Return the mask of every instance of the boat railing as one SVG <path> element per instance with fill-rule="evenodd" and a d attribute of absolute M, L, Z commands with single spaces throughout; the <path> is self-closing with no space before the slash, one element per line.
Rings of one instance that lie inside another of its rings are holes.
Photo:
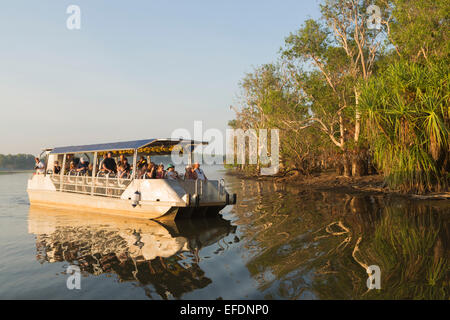
<path fill-rule="evenodd" d="M 63 175 L 57 174 L 48 174 L 57 191 L 109 197 L 116 198 L 120 198 L 124 192 L 133 180 L 130 175 L 121 178 L 114 174 L 99 172 L 94 178 L 91 175 L 78 172 L 73 170 Z M 227 199 L 228 194 L 225 189 L 225 185 L 223 180 L 186 180 L 180 179 L 177 180 L 186 193 L 199 196 L 202 203 L 224 201 Z"/>
<path fill-rule="evenodd" d="M 58 191 L 103 196 L 116 198 L 120 198 L 122 194 L 131 182 L 133 180 L 128 177 L 122 179 L 113 174 L 98 175 L 95 177 L 81 173 L 72 171 L 62 176 L 59 174 L 51 174 L 50 177 L 57 190 Z"/>

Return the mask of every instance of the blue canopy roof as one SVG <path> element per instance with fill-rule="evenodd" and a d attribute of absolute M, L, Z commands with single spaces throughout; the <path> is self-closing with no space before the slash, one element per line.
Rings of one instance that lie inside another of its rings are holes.
<path fill-rule="evenodd" d="M 76 146 L 59 147 L 55 148 L 50 152 L 53 154 L 75 153 L 90 152 L 103 152 L 107 151 L 128 150 L 133 150 L 141 148 L 153 143 L 156 144 L 158 143 L 171 145 L 180 143 L 197 144 L 207 144 L 204 142 L 199 142 L 188 140 L 159 139 L 146 139 L 142 140 L 138 140 L 122 142 L 97 144 Z"/>

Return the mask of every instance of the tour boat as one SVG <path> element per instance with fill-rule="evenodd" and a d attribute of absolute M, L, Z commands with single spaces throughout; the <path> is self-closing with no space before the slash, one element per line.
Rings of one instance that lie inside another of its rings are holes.
<path fill-rule="evenodd" d="M 226 206 L 236 203 L 236 194 L 230 195 L 224 187 L 224 180 L 194 180 L 179 178 L 175 180 L 167 179 L 143 179 L 138 170 L 138 158 L 143 157 L 149 164 L 152 156 L 167 156 L 176 152 L 180 154 L 187 153 L 188 158 L 191 163 L 194 147 L 208 143 L 189 140 L 159 139 L 147 139 L 143 140 L 78 146 L 61 147 L 45 149 L 45 172 L 41 174 L 36 173 L 29 179 L 27 190 L 31 205 L 58 207 L 87 211 L 94 211 L 111 215 L 148 219 L 172 219 L 210 216 L 216 214 Z M 121 155 L 132 159 L 132 170 L 125 176 L 120 177 L 114 174 L 107 174 L 103 171 L 99 170 L 102 159 L 109 151 L 117 162 Z M 91 170 L 84 174 L 70 169 L 69 163 L 74 167 L 83 158 L 93 165 Z M 55 162 L 62 166 L 60 172 L 55 173 Z"/>

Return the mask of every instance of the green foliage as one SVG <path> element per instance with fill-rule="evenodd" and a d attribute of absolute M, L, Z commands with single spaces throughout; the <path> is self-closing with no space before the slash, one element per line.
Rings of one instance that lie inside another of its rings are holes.
<path fill-rule="evenodd" d="M 365 113 L 367 121 L 367 131 L 377 164 L 385 174 L 390 185 L 394 188 L 400 188 L 405 191 L 425 192 L 435 189 L 443 189 L 447 187 L 447 169 L 449 157 L 449 68 L 445 61 L 430 65 L 423 65 L 405 61 L 401 61 L 389 67 L 380 75 L 372 79 L 364 88 L 361 98 L 361 106 Z"/>
<path fill-rule="evenodd" d="M 415 61 L 422 59 L 448 59 L 449 49 L 449 30 L 450 32 L 449 24 L 450 2 L 446 0 L 391 0 L 393 11 L 394 20 L 392 24 L 392 43 L 397 46 L 399 51 L 403 58 Z"/>
<path fill-rule="evenodd" d="M 318 20 L 309 19 L 305 21 L 298 30 L 287 37 L 278 63 L 264 65 L 247 74 L 241 84 L 243 90 L 242 103 L 236 119 L 230 123 L 231 127 L 244 129 L 275 128 L 280 129 L 281 157 L 286 170 L 295 170 L 305 173 L 326 168 L 337 163 L 347 176 L 354 169 L 354 174 L 362 174 L 367 163 L 367 150 L 371 150 L 376 164 L 385 176 L 390 186 L 403 191 L 422 192 L 448 189 L 450 160 L 449 151 L 449 91 L 448 70 L 449 50 L 448 31 L 450 6 L 448 0 L 357 0 L 353 1 L 335 0 L 322 0 L 320 4 L 321 16 Z M 381 29 L 368 30 L 366 23 L 368 18 L 367 9 L 373 3 L 381 8 Z M 327 162 L 326 166 L 317 166 L 318 162 Z"/>
<path fill-rule="evenodd" d="M 441 227 L 443 222 L 440 212 L 430 207 L 413 205 L 409 207 L 408 211 L 394 206 L 386 207 L 383 218 L 376 227 L 373 240 L 369 241 L 363 252 L 379 265 L 382 271 L 382 293 L 373 292 L 368 298 L 380 297 L 391 299 L 448 299 L 448 293 L 448 279 L 449 261 L 444 251 Z"/>
<path fill-rule="evenodd" d="M 287 47 L 283 52 L 284 55 L 292 59 L 308 59 L 314 57 L 325 59 L 326 51 L 329 44 L 329 31 L 318 22 L 312 19 L 307 19 L 304 23 L 302 27 L 295 33 L 286 38 L 285 42 Z"/>

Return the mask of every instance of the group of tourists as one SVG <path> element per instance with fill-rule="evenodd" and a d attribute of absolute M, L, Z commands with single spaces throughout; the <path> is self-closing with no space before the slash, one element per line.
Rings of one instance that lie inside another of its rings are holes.
<path fill-rule="evenodd" d="M 175 169 L 174 164 L 169 164 L 166 169 L 163 164 L 156 165 L 154 162 L 150 162 L 142 155 L 136 165 L 137 171 L 137 178 L 142 179 L 164 179 L 175 180 L 179 179 L 190 180 L 207 180 L 207 178 L 199 163 L 195 163 L 192 165 L 186 166 L 184 175 L 180 175 Z M 108 152 L 104 156 L 99 165 L 99 173 L 106 175 L 113 175 L 122 179 L 126 179 L 131 177 L 133 168 L 124 155 L 120 155 L 118 162 L 113 157 L 112 152 Z M 69 166 L 67 170 L 71 175 L 92 175 L 93 171 L 93 164 L 89 163 L 85 158 L 81 157 L 78 161 L 69 158 Z M 38 174 L 43 174 L 45 171 L 45 164 L 37 157 L 35 169 Z M 54 161 L 53 174 L 60 174 L 61 168 L 58 161 Z"/>
<path fill-rule="evenodd" d="M 196 163 L 192 166 L 187 166 L 184 176 L 182 178 L 175 168 L 173 164 L 169 164 L 165 170 L 163 163 L 157 165 L 153 162 L 148 162 L 143 155 L 141 157 L 137 164 L 138 173 L 138 177 L 142 179 L 164 179 L 175 180 L 183 178 L 185 180 L 207 180 L 206 176 L 201 168 L 199 163 Z"/>

